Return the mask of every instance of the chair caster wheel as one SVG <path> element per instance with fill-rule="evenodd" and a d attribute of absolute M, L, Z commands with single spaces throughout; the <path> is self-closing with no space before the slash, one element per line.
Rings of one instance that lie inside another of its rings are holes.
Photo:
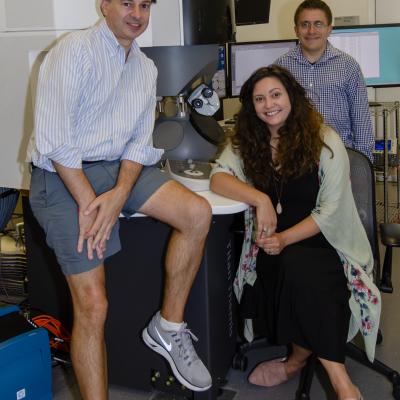
<path fill-rule="evenodd" d="M 232 362 L 232 368 L 236 370 L 238 370 L 245 371 L 247 368 L 248 360 L 246 356 L 240 353 L 238 353 L 234 355 Z"/>

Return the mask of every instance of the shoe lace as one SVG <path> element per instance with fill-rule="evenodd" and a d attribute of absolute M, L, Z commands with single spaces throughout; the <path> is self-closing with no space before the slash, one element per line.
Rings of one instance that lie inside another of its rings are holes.
<path fill-rule="evenodd" d="M 199 359 L 193 345 L 192 340 L 196 341 L 200 340 L 192 333 L 190 329 L 187 328 L 187 324 L 185 322 L 182 327 L 178 331 L 171 334 L 174 340 L 178 347 L 179 351 L 179 355 L 187 364 L 189 366 L 195 361 Z"/>

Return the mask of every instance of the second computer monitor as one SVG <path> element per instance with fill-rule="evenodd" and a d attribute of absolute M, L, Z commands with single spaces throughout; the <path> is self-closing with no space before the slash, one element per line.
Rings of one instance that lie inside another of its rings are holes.
<path fill-rule="evenodd" d="M 400 86 L 400 48 L 399 44 L 400 36 L 400 24 L 381 24 L 383 25 L 343 26 L 334 28 L 329 39 L 332 45 L 349 54 L 359 63 L 366 82 L 367 86 L 378 87 Z"/>

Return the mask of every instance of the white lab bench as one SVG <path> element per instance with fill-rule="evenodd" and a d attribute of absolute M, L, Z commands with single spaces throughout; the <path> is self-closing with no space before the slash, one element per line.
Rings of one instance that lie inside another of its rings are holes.
<path fill-rule="evenodd" d="M 235 214 L 243 211 L 247 209 L 248 205 L 244 203 L 224 197 L 213 192 L 209 190 L 205 191 L 195 192 L 199 195 L 203 197 L 208 201 L 211 206 L 213 215 L 218 215 Z M 132 216 L 135 217 L 146 217 L 146 215 L 139 213 L 137 213 Z M 124 217 L 121 213 L 121 218 L 125 218 Z"/>

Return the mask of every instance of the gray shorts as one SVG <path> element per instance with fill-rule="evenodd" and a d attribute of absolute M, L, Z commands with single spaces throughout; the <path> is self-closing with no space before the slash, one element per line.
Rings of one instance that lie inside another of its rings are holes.
<path fill-rule="evenodd" d="M 104 260 L 98 259 L 95 253 L 92 261 L 88 259 L 86 247 L 82 253 L 77 253 L 77 244 L 79 233 L 79 229 L 77 205 L 57 173 L 51 172 L 38 168 L 33 168 L 29 195 L 32 211 L 45 232 L 47 244 L 54 250 L 58 261 L 65 275 L 75 274 L 87 271 L 101 264 Z M 155 167 L 143 167 L 131 193 L 123 208 L 122 213 L 127 217 L 133 215 L 147 200 L 153 194 L 164 184 L 172 178 Z M 120 161 L 101 161 L 83 165 L 84 172 L 98 196 L 114 187 L 119 171 Z M 113 229 L 104 254 L 105 259 L 122 249 L 119 238 L 119 222 L 118 220 Z"/>

